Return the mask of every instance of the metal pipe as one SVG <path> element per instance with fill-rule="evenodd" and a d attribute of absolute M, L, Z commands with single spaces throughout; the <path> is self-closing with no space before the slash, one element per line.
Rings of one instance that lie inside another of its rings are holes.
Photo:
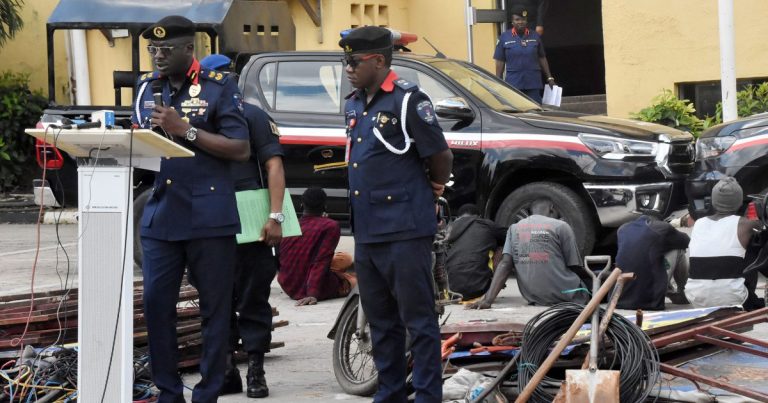
<path fill-rule="evenodd" d="M 717 387 L 737 394 L 764 402 L 768 402 L 768 395 L 739 386 L 712 378 L 686 371 L 665 363 L 660 363 L 660 370 L 671 375 L 685 378 L 696 382 L 700 382 L 708 385 Z"/>
<path fill-rule="evenodd" d="M 760 321 L 764 321 L 768 320 L 768 307 L 753 311 L 741 314 L 719 321 L 699 326 L 683 331 L 663 336 L 653 339 L 653 343 L 655 347 L 659 348 L 673 343 L 690 339 L 697 334 L 703 333 L 705 329 L 712 327 L 721 327 L 731 326 L 745 322 L 750 319 L 754 319 Z M 760 316 L 766 316 L 761 319 Z"/>
<path fill-rule="evenodd" d="M 736 340 L 749 343 L 754 345 L 768 349 L 768 342 L 750 337 L 737 333 L 717 327 L 712 326 L 709 330 L 709 332 L 730 338 Z"/>
<path fill-rule="evenodd" d="M 718 0 L 719 26 L 720 52 L 721 90 L 723 122 L 728 122 L 738 118 L 737 109 L 736 78 L 735 74 L 734 17 L 734 0 Z"/>
<path fill-rule="evenodd" d="M 72 71 L 70 73 L 73 83 L 72 87 L 75 93 L 75 105 L 91 105 L 90 83 L 89 72 L 89 65 L 87 49 L 86 34 L 85 30 L 70 30 L 69 35 L 71 43 L 72 63 Z"/>
<path fill-rule="evenodd" d="M 557 359 L 592 313 L 595 310 L 599 307 L 601 301 L 608 293 L 614 285 L 621 274 L 621 270 L 617 268 L 613 270 L 611 274 L 606 281 L 597 292 L 571 326 L 561 338 L 541 365 L 515 401 L 517 403 L 522 403 L 527 402 L 533 392 Z"/>
<path fill-rule="evenodd" d="M 768 352 L 751 348 L 740 344 L 734 343 L 704 335 L 697 335 L 693 337 L 695 340 L 714 345 L 720 347 L 734 350 L 758 356 L 765 358 L 768 358 Z"/>
<path fill-rule="evenodd" d="M 465 0 L 465 10 L 466 14 L 465 16 L 467 27 L 467 40 L 468 62 L 473 63 L 473 32 L 472 28 L 474 24 L 474 10 L 472 9 L 471 0 Z"/>

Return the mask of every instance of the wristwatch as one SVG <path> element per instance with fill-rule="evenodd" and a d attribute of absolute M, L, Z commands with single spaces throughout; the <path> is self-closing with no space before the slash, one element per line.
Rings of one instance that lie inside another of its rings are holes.
<path fill-rule="evenodd" d="M 198 129 L 194 127 L 190 127 L 185 133 L 185 138 L 186 140 L 191 142 L 195 141 L 197 137 Z"/>
<path fill-rule="evenodd" d="M 281 224 L 285 221 L 285 217 L 283 213 L 279 212 L 275 213 L 271 213 L 269 214 L 269 218 L 273 220 L 279 224 Z"/>

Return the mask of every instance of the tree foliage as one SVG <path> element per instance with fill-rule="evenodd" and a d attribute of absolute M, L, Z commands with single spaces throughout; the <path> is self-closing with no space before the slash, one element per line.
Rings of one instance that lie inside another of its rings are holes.
<path fill-rule="evenodd" d="M 23 4 L 23 0 L 0 0 L 0 47 L 1 47 L 18 32 L 23 28 L 23 21 L 20 14 L 21 8 Z"/>

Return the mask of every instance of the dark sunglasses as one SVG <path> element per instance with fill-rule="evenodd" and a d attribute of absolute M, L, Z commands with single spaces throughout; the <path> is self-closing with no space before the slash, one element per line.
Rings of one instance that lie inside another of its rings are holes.
<path fill-rule="evenodd" d="M 158 46 L 148 45 L 147 49 L 150 55 L 154 55 L 158 52 L 160 52 L 164 55 L 169 55 L 173 50 L 177 48 L 177 46 Z"/>
<path fill-rule="evenodd" d="M 369 60 L 379 55 L 380 54 L 368 54 L 370 55 L 363 56 L 359 58 L 356 58 L 352 56 L 346 56 L 342 59 L 342 63 L 344 67 L 350 66 L 353 70 L 358 67 L 363 61 Z"/>

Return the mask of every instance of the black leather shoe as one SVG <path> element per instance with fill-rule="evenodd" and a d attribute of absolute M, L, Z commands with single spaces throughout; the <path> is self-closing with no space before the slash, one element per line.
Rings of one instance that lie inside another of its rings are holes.
<path fill-rule="evenodd" d="M 269 391 L 264 374 L 264 353 L 249 353 L 248 360 L 248 370 L 246 378 L 247 387 L 247 391 L 246 393 L 249 398 L 263 398 L 269 396 Z"/>
<path fill-rule="evenodd" d="M 227 357 L 227 364 L 224 381 L 223 385 L 218 395 L 238 394 L 243 392 L 243 386 L 239 371 L 236 365 L 233 354 L 229 354 Z"/>

